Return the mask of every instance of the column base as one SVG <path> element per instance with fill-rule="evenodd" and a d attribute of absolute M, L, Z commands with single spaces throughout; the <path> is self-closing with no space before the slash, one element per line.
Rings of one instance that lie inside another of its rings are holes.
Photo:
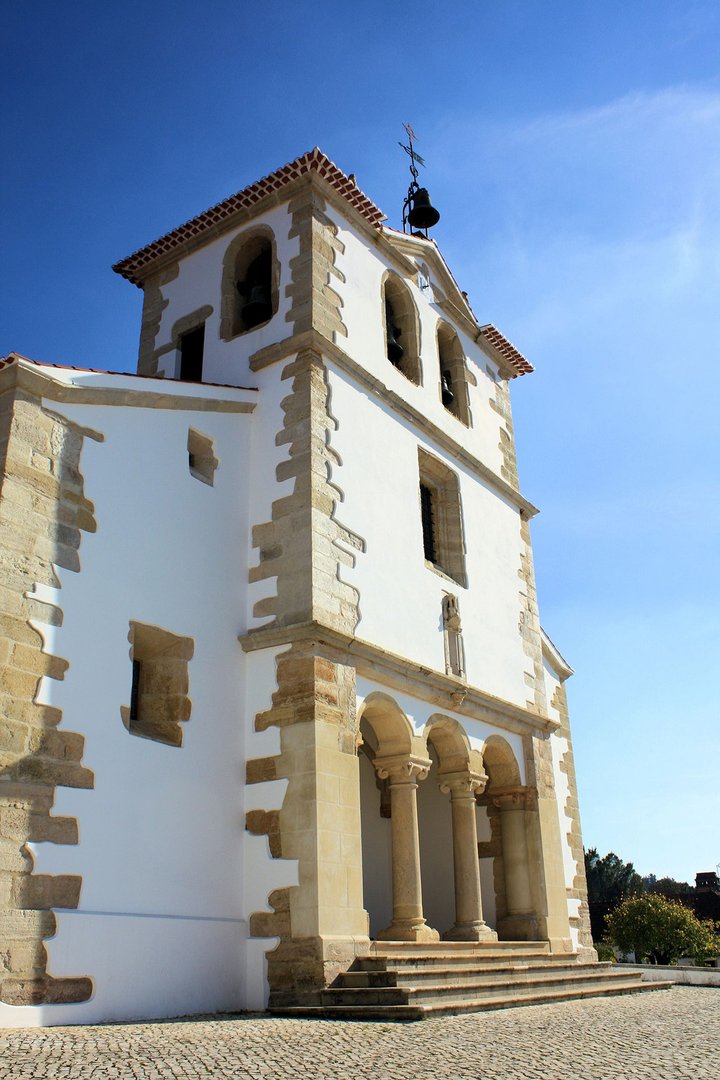
<path fill-rule="evenodd" d="M 396 941 L 427 942 L 440 940 L 440 934 L 434 929 L 428 926 L 425 920 L 399 920 L 377 934 L 377 941 Z"/>
<path fill-rule="evenodd" d="M 498 941 L 498 933 L 483 922 L 463 925 L 457 925 L 452 927 L 442 935 L 443 940 L 450 941 L 493 942 Z"/>
<path fill-rule="evenodd" d="M 527 941 L 546 940 L 546 935 L 540 933 L 537 919 L 534 913 L 525 913 L 505 916 L 497 920 L 497 926 L 501 941 Z"/>

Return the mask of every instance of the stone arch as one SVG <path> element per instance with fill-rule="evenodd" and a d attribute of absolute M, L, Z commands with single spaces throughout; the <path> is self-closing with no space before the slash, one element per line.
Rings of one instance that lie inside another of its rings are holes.
<path fill-rule="evenodd" d="M 529 836 L 534 805 L 533 792 L 522 785 L 520 769 L 515 753 L 505 738 L 499 735 L 491 735 L 483 746 L 483 760 L 488 779 L 486 790 L 480 801 L 486 815 L 491 839 L 479 848 L 482 861 L 484 849 L 486 857 L 492 857 L 492 876 L 494 885 L 497 929 L 501 940 L 535 940 L 538 935 L 538 921 L 532 881 Z"/>
<path fill-rule="evenodd" d="M 412 754 L 414 747 L 413 730 L 409 720 L 392 697 L 381 692 L 373 692 L 365 700 L 359 711 L 359 724 L 363 739 L 368 741 L 372 750 L 372 756 L 385 757 Z"/>
<path fill-rule="evenodd" d="M 423 732 L 423 737 L 428 748 L 432 747 L 437 757 L 439 775 L 468 771 L 482 773 L 482 757 L 478 751 L 471 749 L 469 739 L 464 729 L 457 719 L 441 714 L 433 714 L 427 722 Z"/>
<path fill-rule="evenodd" d="M 420 357 L 420 325 L 417 310 L 408 287 L 397 274 L 387 270 L 382 279 L 381 289 L 385 351 L 387 357 L 405 377 L 417 385 L 422 385 L 422 367 Z M 402 348 L 402 356 L 396 361 L 392 359 L 388 346 L 388 329 L 390 323 L 394 326 L 398 341 Z"/>
<path fill-rule="evenodd" d="M 226 341 L 268 322 L 278 311 L 280 275 L 280 265 L 277 255 L 275 235 L 268 225 L 257 225 L 239 234 L 228 245 L 223 259 L 220 318 L 220 338 Z M 243 317 L 242 307 L 246 299 L 238 290 L 238 284 L 244 282 L 249 269 L 259 261 L 267 264 L 262 273 L 269 291 L 270 312 L 268 317 L 248 325 Z"/>
<path fill-rule="evenodd" d="M 439 366 L 439 387 L 440 397 L 447 410 L 466 426 L 472 426 L 468 388 L 469 377 L 463 348 L 456 330 L 447 322 L 439 321 L 436 334 Z M 451 400 L 446 400 L 444 395 L 448 390 L 452 394 Z"/>
<path fill-rule="evenodd" d="M 482 754 L 485 770 L 488 776 L 488 791 L 494 789 L 520 786 L 521 782 L 520 769 L 513 750 L 507 741 L 502 736 L 492 735 L 484 743 Z"/>
<path fill-rule="evenodd" d="M 359 710 L 359 726 L 361 737 L 359 748 L 359 773 L 363 890 L 363 903 L 368 915 L 370 936 L 375 937 L 392 922 L 393 907 L 392 880 L 391 797 L 387 774 L 380 775 L 375 766 L 376 759 L 411 759 L 414 742 L 413 730 L 409 720 L 392 697 L 381 692 L 372 692 L 365 700 Z"/>

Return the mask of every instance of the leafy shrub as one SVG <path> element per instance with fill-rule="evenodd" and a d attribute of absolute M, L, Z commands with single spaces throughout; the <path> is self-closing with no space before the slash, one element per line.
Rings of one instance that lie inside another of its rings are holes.
<path fill-rule="evenodd" d="M 677 901 L 669 900 L 657 893 L 626 897 L 608 916 L 606 923 L 606 940 L 624 953 L 634 952 L 637 962 L 649 961 L 660 964 L 672 964 L 684 956 L 701 961 L 720 952 L 719 924 L 698 920 L 694 913 Z"/>
<path fill-rule="evenodd" d="M 608 961 L 615 962 L 616 960 L 615 952 L 611 944 L 604 940 L 597 943 L 596 948 L 598 954 L 598 958 L 600 962 Z"/>

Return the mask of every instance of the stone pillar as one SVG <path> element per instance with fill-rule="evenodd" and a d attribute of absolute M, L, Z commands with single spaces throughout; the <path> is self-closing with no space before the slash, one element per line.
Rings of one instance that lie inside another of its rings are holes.
<path fill-rule="evenodd" d="M 380 778 L 389 780 L 391 811 L 393 916 L 391 925 L 377 935 L 380 940 L 431 941 L 440 939 L 438 932 L 426 925 L 423 911 L 416 793 L 418 781 L 426 778 L 431 764 L 429 760 L 410 755 L 375 759 L 375 767 Z"/>
<path fill-rule="evenodd" d="M 454 926 L 442 936 L 448 940 L 479 941 L 497 941 L 497 934 L 483 921 L 477 837 L 476 804 L 475 794 L 482 791 L 487 781 L 487 776 L 469 772 L 447 774 L 440 777 L 440 790 L 451 797 L 455 899 L 456 918 Z"/>
<path fill-rule="evenodd" d="M 526 787 L 517 787 L 499 789 L 489 794 L 493 803 L 500 811 L 500 817 L 507 910 L 507 916 L 501 920 L 500 928 L 504 939 L 531 940 L 537 936 L 537 920 L 533 901 L 530 878 L 525 814 L 527 803 L 533 794 Z"/>

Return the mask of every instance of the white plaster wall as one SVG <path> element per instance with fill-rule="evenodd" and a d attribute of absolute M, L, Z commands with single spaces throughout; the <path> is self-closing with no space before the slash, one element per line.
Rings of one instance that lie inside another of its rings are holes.
<path fill-rule="evenodd" d="M 286 295 L 286 287 L 290 280 L 289 260 L 299 252 L 299 238 L 288 239 L 292 221 L 286 203 L 266 211 L 241 227 L 231 230 L 180 260 L 178 277 L 161 288 L 162 295 L 169 302 L 163 312 L 155 347 L 159 348 L 172 342 L 172 328 L 177 320 L 206 305 L 213 307 L 212 315 L 206 320 L 203 368 L 203 381 L 230 385 L 255 386 L 257 381 L 249 368 L 248 359 L 251 354 L 288 336 L 290 329 L 285 317 L 292 303 Z M 223 260 L 226 249 L 239 234 L 253 230 L 259 225 L 267 225 L 275 234 L 276 254 L 280 265 L 279 304 L 277 312 L 269 322 L 227 342 L 219 338 Z M 161 357 L 158 369 L 170 377 L 176 377 L 179 355 L 176 348 Z"/>
<path fill-rule="evenodd" d="M 398 271 L 392 260 L 378 247 L 373 246 L 331 207 L 328 213 L 338 226 L 338 237 L 345 246 L 345 251 L 337 256 L 337 265 L 346 278 L 344 283 L 333 283 L 343 301 L 342 317 L 349 334 L 338 342 L 342 348 L 368 371 L 468 449 L 499 475 L 502 461 L 499 445 L 500 416 L 489 406 L 495 395 L 494 379 L 498 377 L 498 368 L 477 343 L 457 328 L 470 371 L 478 383 L 468 387 L 473 426 L 469 429 L 444 407 L 440 399 L 439 361 L 436 336 L 438 321 L 451 322 L 436 301 L 437 281 L 432 270 L 429 271 L 429 285 L 424 288 L 398 274 L 409 289 L 418 312 L 420 328 L 420 349 L 423 375 L 421 387 L 416 386 L 389 363 L 385 354 L 384 315 L 381 293 L 381 281 L 386 270 Z M 428 267 L 420 245 L 416 265 Z"/>
<path fill-rule="evenodd" d="M 244 627 L 248 553 L 248 487 L 251 415 L 96 406 L 57 406 L 51 408 L 105 434 L 104 442 L 85 441 L 81 462 L 87 497 L 94 501 L 97 533 L 82 535 L 80 574 L 62 570 L 57 602 L 65 613 L 62 628 L 46 627 L 47 649 L 71 662 L 63 683 L 44 679 L 40 698 L 63 709 L 63 727 L 86 735 L 83 764 L 95 773 L 94 790 L 57 789 L 54 813 L 79 819 L 79 845 L 33 844 L 37 873 L 83 875 L 79 910 L 57 912 L 58 934 L 48 942 L 49 972 L 55 976 L 90 976 L 95 984 L 92 1001 L 75 1005 L 3 1010 L 0 1024 L 68 1023 L 240 1008 L 247 999 L 244 971 L 248 913 L 243 902 L 245 694 L 242 653 L 236 636 Z M 121 721 L 120 706 L 129 703 L 131 676 L 128 636 L 130 619 L 152 624 L 195 639 L 195 653 L 189 664 L 191 719 L 183 725 L 183 747 L 174 748 L 129 735 Z M 213 488 L 193 478 L 188 470 L 187 435 L 190 426 L 212 438 L 219 462 Z"/>
<path fill-rule="evenodd" d="M 337 515 L 366 541 L 366 552 L 358 555 L 355 569 L 343 568 L 343 578 L 359 590 L 361 619 L 357 629 L 358 636 L 435 670 L 445 671 L 441 607 L 443 593 L 450 592 L 459 597 L 469 683 L 524 707 L 528 692 L 523 675 L 527 665 L 519 630 L 520 521 L 518 511 L 411 426 L 397 417 L 384 402 L 358 389 L 348 376 L 331 368 L 332 411 L 339 424 L 331 443 L 339 453 L 343 464 L 333 470 L 333 479 L 345 496 Z M 418 446 L 442 460 L 459 476 L 466 547 L 467 589 L 426 565 L 423 550 L 419 494 Z"/>

